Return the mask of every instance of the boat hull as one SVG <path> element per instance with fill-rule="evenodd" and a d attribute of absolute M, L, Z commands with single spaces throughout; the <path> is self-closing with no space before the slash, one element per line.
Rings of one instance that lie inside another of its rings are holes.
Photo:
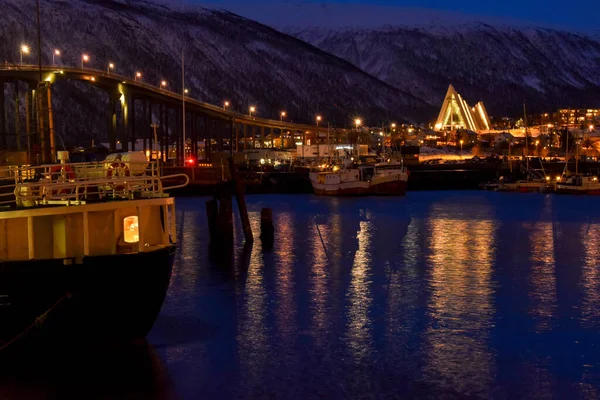
<path fill-rule="evenodd" d="M 127 344 L 145 337 L 152 327 L 161 308 L 169 285 L 176 246 L 170 245 L 146 252 L 84 257 L 80 263 L 67 263 L 63 260 L 38 260 L 0 263 L 0 351 L 0 356 L 26 348 L 29 353 L 33 347 L 61 349 L 89 346 L 96 348 L 106 345 Z"/>
<path fill-rule="evenodd" d="M 568 187 L 563 187 L 557 186 L 555 190 L 556 194 L 560 194 L 583 195 L 600 195 L 600 189 L 591 189 Z"/>
<path fill-rule="evenodd" d="M 377 195 L 404 195 L 406 191 L 407 185 L 407 181 L 399 179 L 393 179 L 380 182 L 375 181 L 370 184 L 369 190 L 370 194 Z"/>
<path fill-rule="evenodd" d="M 391 174 L 378 177 L 369 182 L 361 181 L 355 181 L 327 184 L 317 182 L 315 179 L 311 179 L 311 184 L 316 195 L 325 196 L 355 196 L 378 195 L 386 196 L 401 195 L 405 194 L 407 186 L 407 176 L 399 174 Z"/>

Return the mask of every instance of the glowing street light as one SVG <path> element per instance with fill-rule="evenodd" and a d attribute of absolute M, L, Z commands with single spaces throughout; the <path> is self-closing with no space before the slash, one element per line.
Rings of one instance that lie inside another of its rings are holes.
<path fill-rule="evenodd" d="M 57 49 L 56 48 L 52 54 L 52 65 L 55 65 L 55 57 L 57 57 L 61 55 L 61 54 L 60 50 Z"/>
<path fill-rule="evenodd" d="M 26 45 L 22 45 L 20 51 L 20 64 L 23 65 L 23 55 L 26 54 L 26 55 L 29 54 L 29 47 Z"/>
<path fill-rule="evenodd" d="M 142 75 L 141 72 L 136 72 L 135 74 L 134 81 L 138 81 L 136 80 L 141 79 Z"/>
<path fill-rule="evenodd" d="M 256 110 L 257 109 L 253 106 L 250 106 L 249 109 L 249 115 L 250 119 L 252 116 L 252 112 L 253 114 Z"/>
<path fill-rule="evenodd" d="M 229 107 L 230 103 L 228 101 L 224 101 L 223 106 L 224 110 L 228 109 L 226 108 Z"/>
<path fill-rule="evenodd" d="M 358 131 L 358 127 L 362 124 L 362 120 L 357 118 L 357 119 L 354 120 L 356 131 Z"/>
<path fill-rule="evenodd" d="M 87 54 L 83 54 L 81 60 L 81 66 L 82 70 L 84 67 L 84 61 L 85 63 L 89 62 L 90 58 Z"/>
<path fill-rule="evenodd" d="M 184 94 L 186 94 L 186 96 L 189 92 L 189 89 L 185 88 L 187 89 L 184 89 Z"/>
<path fill-rule="evenodd" d="M 110 62 L 108 65 L 107 69 L 107 73 L 110 74 L 110 70 L 114 69 L 115 67 L 114 63 Z"/>
<path fill-rule="evenodd" d="M 284 147 L 284 135 L 283 128 L 280 128 L 281 149 L 285 148 Z M 285 111 L 281 111 L 280 116 L 280 121 L 282 122 L 284 117 L 286 116 L 286 112 Z"/>
<path fill-rule="evenodd" d="M 160 84 L 161 88 L 164 88 L 162 89 L 166 88 L 167 84 L 168 83 L 164 80 L 162 80 Z"/>

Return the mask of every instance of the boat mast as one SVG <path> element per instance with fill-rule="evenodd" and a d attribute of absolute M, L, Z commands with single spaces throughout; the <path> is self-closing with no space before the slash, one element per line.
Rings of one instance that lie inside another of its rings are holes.
<path fill-rule="evenodd" d="M 579 134 L 578 132 L 575 140 L 576 150 L 575 173 L 577 176 L 578 172 L 578 168 L 579 150 L 579 142 L 578 138 Z"/>
<path fill-rule="evenodd" d="M 186 121 L 185 98 L 186 92 L 185 83 L 185 75 L 184 52 L 184 48 L 182 47 L 181 57 L 182 63 L 182 145 L 183 149 L 181 149 L 183 154 L 182 158 L 183 164 L 181 164 L 185 166 L 186 158 Z M 231 150 L 232 145 L 231 140 L 229 145 Z"/>
<path fill-rule="evenodd" d="M 526 106 L 524 102 L 523 106 L 524 112 L 524 120 L 525 134 L 526 154 L 526 169 L 529 170 L 529 151 L 528 144 L 527 125 L 527 121 Z"/>

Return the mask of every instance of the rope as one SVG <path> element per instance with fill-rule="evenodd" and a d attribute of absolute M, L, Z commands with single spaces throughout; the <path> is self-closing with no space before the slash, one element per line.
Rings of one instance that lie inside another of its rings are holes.
<path fill-rule="evenodd" d="M 316 216 L 314 216 L 314 220 L 316 228 L 318 232 L 325 254 L 329 264 L 331 264 L 331 263 L 326 247 L 316 219 Z"/>
<path fill-rule="evenodd" d="M 72 298 L 71 294 L 67 292 L 60 298 L 49 308 L 43 313 L 34 319 L 34 321 L 24 330 L 16 335 L 8 341 L 0 345 L 0 353 L 19 340 L 24 336 L 30 331 L 35 328 L 41 326 L 45 321 L 50 312 L 52 311 L 65 300 Z"/>

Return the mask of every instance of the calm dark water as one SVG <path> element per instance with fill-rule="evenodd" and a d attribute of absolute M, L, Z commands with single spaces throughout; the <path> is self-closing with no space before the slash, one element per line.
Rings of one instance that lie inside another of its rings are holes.
<path fill-rule="evenodd" d="M 475 192 L 411 192 L 403 198 L 368 198 L 346 199 L 275 195 L 247 197 L 248 207 L 257 240 L 250 252 L 244 252 L 238 218 L 235 251 L 224 257 L 209 253 L 204 198 L 177 199 L 180 247 L 167 300 L 149 339 L 150 346 L 135 357 L 114 357 L 119 368 L 111 367 L 76 386 L 89 398 L 227 399 L 232 398 L 436 398 L 600 398 L 600 199 L 591 197 Z M 263 252 L 258 238 L 260 208 L 272 207 L 277 237 L 272 252 Z M 71 387 L 63 382 L 60 387 L 50 381 L 51 394 L 71 393 Z M 137 378 L 128 382 L 128 373 Z"/>
<path fill-rule="evenodd" d="M 412 192 L 403 198 L 371 198 L 343 199 L 308 196 L 252 196 L 248 198 L 250 216 L 257 233 L 260 208 L 273 208 L 277 240 L 272 252 L 264 253 L 259 240 L 245 259 L 239 239 L 231 266 L 218 267 L 208 252 L 204 198 L 178 199 L 182 234 L 181 247 L 168 298 L 150 340 L 164 364 L 179 398 L 316 398 L 461 398 L 600 398 L 600 204 L 597 198 L 474 192 Z"/>

